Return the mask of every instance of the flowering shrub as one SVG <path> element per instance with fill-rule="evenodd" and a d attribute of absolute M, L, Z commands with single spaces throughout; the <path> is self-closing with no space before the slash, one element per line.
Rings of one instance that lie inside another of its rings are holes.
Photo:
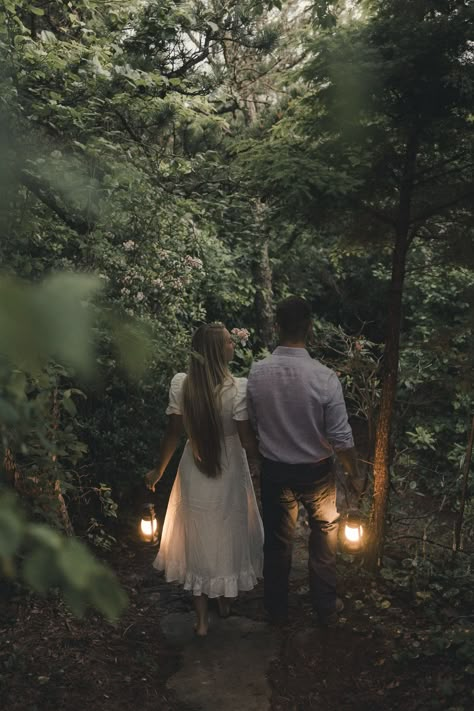
<path fill-rule="evenodd" d="M 169 249 L 159 245 L 153 240 L 137 243 L 130 239 L 121 243 L 122 250 L 117 253 L 112 241 L 108 244 L 101 268 L 108 271 L 107 278 L 111 278 L 122 306 L 128 315 L 149 318 L 158 314 L 162 317 L 164 307 L 169 313 L 184 312 L 189 302 L 194 302 L 200 285 L 205 275 L 203 259 L 178 249 Z"/>
<path fill-rule="evenodd" d="M 203 263 L 201 259 L 197 257 L 194 257 L 190 255 L 186 255 L 184 261 L 186 267 L 193 269 L 197 269 L 202 271 L 203 269 Z"/>
<path fill-rule="evenodd" d="M 234 356 L 232 364 L 232 372 L 238 377 L 247 377 L 254 358 L 251 348 L 249 346 L 250 333 L 247 329 L 235 327 L 231 331 L 231 337 L 235 346 Z"/>
<path fill-rule="evenodd" d="M 231 335 L 233 340 L 236 345 L 246 346 L 250 337 L 250 334 L 248 330 L 244 328 L 238 328 L 236 327 L 231 330 Z"/>

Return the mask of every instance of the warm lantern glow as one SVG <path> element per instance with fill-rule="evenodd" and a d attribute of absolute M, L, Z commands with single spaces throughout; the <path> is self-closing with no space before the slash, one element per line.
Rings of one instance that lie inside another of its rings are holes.
<path fill-rule="evenodd" d="M 346 524 L 345 529 L 345 535 L 347 540 L 351 542 L 359 542 L 363 535 L 363 530 L 362 526 L 358 525 L 350 524 Z"/>
<path fill-rule="evenodd" d="M 156 543 L 158 539 L 158 522 L 156 518 L 153 504 L 147 504 L 144 506 L 140 525 L 140 534 L 143 541 L 150 543 Z"/>
<path fill-rule="evenodd" d="M 358 511 L 349 511 L 346 521 L 344 530 L 345 540 L 345 546 L 348 551 L 353 552 L 361 551 L 363 544 L 363 539 L 364 531 L 362 523 L 362 518 Z"/>
<path fill-rule="evenodd" d="M 143 519 L 141 521 L 141 531 L 144 537 L 148 538 L 156 536 L 158 529 L 158 523 L 155 517 L 153 520 L 149 520 Z"/>

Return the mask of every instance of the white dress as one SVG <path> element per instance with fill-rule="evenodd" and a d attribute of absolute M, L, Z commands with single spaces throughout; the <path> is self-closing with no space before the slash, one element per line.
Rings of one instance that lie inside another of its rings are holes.
<path fill-rule="evenodd" d="M 195 595 L 205 594 L 212 598 L 220 596 L 236 597 L 239 591 L 251 590 L 262 576 L 263 558 L 263 527 L 257 505 L 246 456 L 239 439 L 236 421 L 248 419 L 246 403 L 247 379 L 234 377 L 222 390 L 223 436 L 221 462 L 222 474 L 215 478 L 208 477 L 196 468 L 189 440 L 186 444 L 171 493 L 164 522 L 159 552 L 153 564 L 156 569 L 165 571 L 166 580 L 178 582 Z M 186 374 L 178 373 L 172 379 L 167 414 L 181 414 L 181 393 Z"/>

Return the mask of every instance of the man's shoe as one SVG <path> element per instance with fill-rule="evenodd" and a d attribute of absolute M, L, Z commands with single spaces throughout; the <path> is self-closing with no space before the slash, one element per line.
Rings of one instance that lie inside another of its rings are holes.
<path fill-rule="evenodd" d="M 338 597 L 336 597 L 336 610 L 335 608 L 336 613 L 339 613 L 343 611 L 345 606 L 344 607 L 344 603 L 342 599 Z"/>
<path fill-rule="evenodd" d="M 267 612 L 265 620 L 269 624 L 273 626 L 280 627 L 287 625 L 289 621 L 287 614 L 276 614 Z"/>

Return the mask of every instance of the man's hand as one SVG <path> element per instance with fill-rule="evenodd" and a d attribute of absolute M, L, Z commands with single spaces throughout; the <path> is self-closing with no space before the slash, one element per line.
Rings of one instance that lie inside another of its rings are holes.
<path fill-rule="evenodd" d="M 144 478 L 145 484 L 147 488 L 154 492 L 156 484 L 160 478 L 160 476 L 156 469 L 152 469 L 146 474 Z"/>
<path fill-rule="evenodd" d="M 364 494 L 366 489 L 366 478 L 359 475 L 355 477 L 347 476 L 346 480 L 349 492 L 352 497 L 357 501 L 357 505 L 360 506 L 360 501 Z"/>
<path fill-rule="evenodd" d="M 252 479 L 259 479 L 261 467 L 261 459 L 251 458 L 248 461 L 249 469 L 251 476 Z"/>
<path fill-rule="evenodd" d="M 356 452 L 355 448 L 352 447 L 348 449 L 336 451 L 336 454 L 343 467 L 346 474 L 346 483 L 349 493 L 355 497 L 360 504 L 360 499 L 366 490 L 367 476 L 361 476 L 358 467 Z"/>

